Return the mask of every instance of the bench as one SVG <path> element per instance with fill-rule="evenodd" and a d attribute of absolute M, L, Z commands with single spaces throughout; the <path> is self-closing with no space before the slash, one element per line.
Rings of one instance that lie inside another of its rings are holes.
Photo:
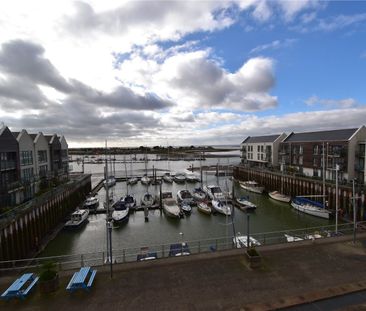
<path fill-rule="evenodd" d="M 39 277 L 32 273 L 26 273 L 12 283 L 12 285 L 1 295 L 1 299 L 8 300 L 11 298 L 19 298 L 24 299 L 30 292 L 34 287 L 38 281 Z"/>
<path fill-rule="evenodd" d="M 66 288 L 68 291 L 72 292 L 77 289 L 84 289 L 89 290 L 92 286 L 97 270 L 93 270 L 89 267 L 84 267 L 79 270 L 79 271 L 75 272 Z M 89 280 L 88 278 L 89 275 Z"/>

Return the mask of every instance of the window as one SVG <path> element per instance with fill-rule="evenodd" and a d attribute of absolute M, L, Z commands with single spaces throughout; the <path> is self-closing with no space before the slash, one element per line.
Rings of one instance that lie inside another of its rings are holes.
<path fill-rule="evenodd" d="M 303 156 L 299 156 L 299 165 L 303 165 Z"/>
<path fill-rule="evenodd" d="M 264 145 L 260 146 L 260 152 L 264 153 L 262 152 L 265 152 L 262 150 L 264 150 L 263 146 Z"/>
<path fill-rule="evenodd" d="M 43 165 L 39 167 L 39 176 L 41 177 L 45 177 L 47 174 L 47 170 L 48 166 L 47 165 Z"/>
<path fill-rule="evenodd" d="M 257 152 L 260 152 L 260 146 L 258 144 L 257 148 Z"/>
<path fill-rule="evenodd" d="M 263 153 L 261 153 L 260 156 L 261 160 L 263 160 Z"/>
<path fill-rule="evenodd" d="M 319 146 L 317 145 L 316 144 L 313 148 L 313 154 L 315 155 L 319 154 Z"/>
<path fill-rule="evenodd" d="M 260 155 L 261 154 L 257 153 L 257 160 L 260 160 Z"/>
<path fill-rule="evenodd" d="M 33 168 L 27 168 L 22 170 L 22 177 L 23 181 L 30 181 L 33 176 Z"/>
<path fill-rule="evenodd" d="M 303 147 L 301 144 L 299 147 L 299 154 L 303 154 Z"/>
<path fill-rule="evenodd" d="M 16 167 L 16 152 L 1 152 L 0 155 L 0 170 L 11 169 L 15 169 Z"/>
<path fill-rule="evenodd" d="M 31 165 L 33 164 L 33 152 L 31 151 L 21 151 L 20 156 L 20 162 L 22 166 Z"/>
<path fill-rule="evenodd" d="M 45 150 L 39 150 L 38 153 L 38 161 L 39 163 L 43 163 L 47 162 L 47 151 Z"/>

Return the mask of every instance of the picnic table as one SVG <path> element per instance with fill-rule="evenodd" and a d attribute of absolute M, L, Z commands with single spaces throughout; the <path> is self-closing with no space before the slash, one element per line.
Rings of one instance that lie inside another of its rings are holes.
<path fill-rule="evenodd" d="M 73 292 L 74 290 L 81 289 L 89 290 L 91 287 L 93 283 L 97 270 L 96 270 L 91 269 L 91 267 L 82 267 L 79 271 L 75 272 L 68 285 L 66 288 L 68 291 Z"/>
<path fill-rule="evenodd" d="M 40 277 L 37 276 L 33 273 L 26 273 L 12 283 L 12 284 L 1 296 L 2 299 L 7 300 L 14 297 L 23 299 L 26 297 L 37 282 L 39 278 Z"/>

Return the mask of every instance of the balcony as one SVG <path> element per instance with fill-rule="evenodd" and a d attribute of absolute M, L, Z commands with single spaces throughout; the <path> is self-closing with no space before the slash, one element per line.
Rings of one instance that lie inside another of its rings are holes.
<path fill-rule="evenodd" d="M 21 182 L 19 181 L 12 181 L 14 182 L 9 182 L 4 185 L 2 184 L 0 188 L 1 189 L 0 193 L 11 193 L 16 191 L 21 190 L 24 188 Z"/>

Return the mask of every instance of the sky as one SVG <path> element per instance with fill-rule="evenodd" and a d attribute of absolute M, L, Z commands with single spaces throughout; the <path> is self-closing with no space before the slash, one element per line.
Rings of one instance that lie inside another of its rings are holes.
<path fill-rule="evenodd" d="M 252 0 L 230 1 L 68 1 L 0 1 L 0 122 L 15 132 L 25 128 L 28 132 L 65 135 L 70 147 L 104 146 L 106 139 L 109 146 L 202 145 L 237 145 L 248 136 L 359 127 L 366 124 L 366 1 L 319 1 L 315 0 L 283 1 Z"/>

